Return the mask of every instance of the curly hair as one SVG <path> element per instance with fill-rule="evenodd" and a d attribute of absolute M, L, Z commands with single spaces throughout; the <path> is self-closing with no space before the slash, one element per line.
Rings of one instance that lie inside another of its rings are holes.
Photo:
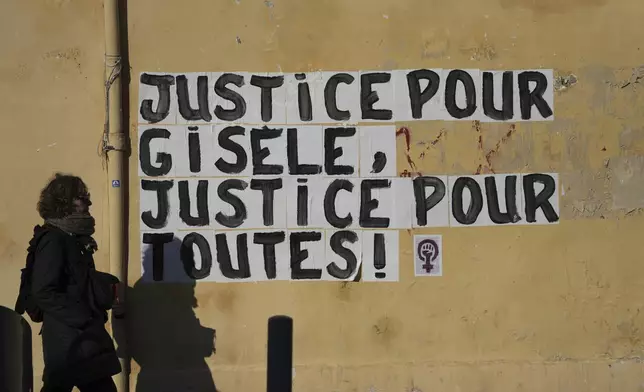
<path fill-rule="evenodd" d="M 54 176 L 42 190 L 40 196 L 37 207 L 40 216 L 45 220 L 50 219 L 62 218 L 69 215 L 75 211 L 74 200 L 82 200 L 89 203 L 90 195 L 87 187 L 81 178 L 69 174 L 56 173 Z"/>

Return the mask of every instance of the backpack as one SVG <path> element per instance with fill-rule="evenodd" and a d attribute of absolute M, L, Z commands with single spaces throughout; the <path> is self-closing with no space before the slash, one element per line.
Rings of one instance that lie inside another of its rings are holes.
<path fill-rule="evenodd" d="M 35 262 L 35 251 L 39 241 L 47 231 L 46 229 L 40 226 L 34 226 L 34 235 L 27 250 L 26 265 L 21 271 L 21 278 L 19 292 L 15 307 L 15 311 L 21 315 L 26 312 L 34 323 L 41 323 L 43 320 L 43 312 L 37 305 L 32 295 L 31 284 L 31 280 L 34 262 Z"/>

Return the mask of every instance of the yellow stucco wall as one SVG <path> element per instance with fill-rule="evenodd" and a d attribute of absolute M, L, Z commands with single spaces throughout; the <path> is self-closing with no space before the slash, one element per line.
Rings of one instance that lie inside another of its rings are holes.
<path fill-rule="evenodd" d="M 98 268 L 108 269 L 107 251 L 106 200 L 106 179 L 98 151 L 102 135 L 104 114 L 103 71 L 103 15 L 101 3 L 92 2 L 73 2 L 64 0 L 38 1 L 7 0 L 0 2 L 0 113 L 2 120 L 2 141 L 0 145 L 0 292 L 0 305 L 13 308 L 19 284 L 20 269 L 24 267 L 27 245 L 35 225 L 40 223 L 36 208 L 39 192 L 55 171 L 71 172 L 82 177 L 88 183 L 93 201 L 91 209 L 97 220 L 96 238 L 99 243 L 99 251 L 96 258 Z M 35 387 L 39 388 L 43 365 L 39 332 L 41 325 L 33 325 Z"/>
<path fill-rule="evenodd" d="M 644 391 L 644 375 L 640 362 L 644 347 L 640 296 L 644 287 L 641 234 L 643 226 L 644 100 L 636 68 L 644 63 L 644 50 L 637 41 L 644 35 L 644 5 L 635 0 L 522 0 L 437 2 L 414 0 L 383 1 L 211 0 L 135 0 L 129 5 L 129 46 L 133 79 L 141 72 L 362 70 L 430 67 L 496 69 L 554 68 L 557 76 L 576 75 L 577 83 L 555 95 L 555 122 L 544 123 L 490 124 L 419 122 L 408 124 L 412 137 L 410 156 L 422 173 L 474 174 L 480 166 L 483 172 L 559 172 L 562 180 L 561 223 L 555 226 L 451 228 L 430 231 L 443 235 L 445 272 L 442 278 L 414 279 L 411 257 L 412 232 L 400 231 L 400 283 L 268 283 L 135 286 L 140 273 L 136 150 L 132 153 L 130 213 L 130 342 L 139 365 L 133 362 L 132 387 L 141 367 L 155 378 L 147 386 L 205 385 L 203 379 L 212 376 L 222 392 L 264 389 L 266 319 L 273 314 L 287 314 L 295 318 L 295 390 L 304 391 Z M 6 0 L 0 4 L 2 114 L 5 137 L 0 150 L 2 192 L 0 214 L 0 305 L 12 306 L 30 229 L 38 220 L 34 209 L 38 191 L 54 169 L 72 171 L 86 178 L 96 202 L 93 211 L 99 219 L 98 241 L 107 249 L 103 216 L 106 180 L 97 151 L 103 120 L 102 71 L 103 23 L 101 6 L 93 2 L 66 0 Z M 217 354 L 204 359 L 206 343 L 197 335 L 201 325 L 217 330 Z M 136 141 L 137 83 L 131 84 L 130 136 Z M 408 170 L 403 139 L 398 140 L 398 171 Z M 40 345 L 35 326 L 36 377 L 41 373 Z M 98 267 L 107 268 L 105 253 L 100 251 Z M 437 140 L 429 149 L 419 143 Z"/>

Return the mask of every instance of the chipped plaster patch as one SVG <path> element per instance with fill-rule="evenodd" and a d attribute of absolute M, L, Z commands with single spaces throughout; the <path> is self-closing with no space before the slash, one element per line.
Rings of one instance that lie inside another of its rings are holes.
<path fill-rule="evenodd" d="M 555 91 L 561 92 L 565 91 L 569 88 L 576 84 L 578 80 L 577 76 L 571 73 L 566 75 L 559 75 L 555 77 L 554 82 L 554 87 Z"/>
<path fill-rule="evenodd" d="M 644 207 L 644 156 L 637 155 L 635 156 L 626 156 L 613 158 L 610 162 L 610 166 L 612 173 L 612 193 L 613 209 L 635 209 Z"/>

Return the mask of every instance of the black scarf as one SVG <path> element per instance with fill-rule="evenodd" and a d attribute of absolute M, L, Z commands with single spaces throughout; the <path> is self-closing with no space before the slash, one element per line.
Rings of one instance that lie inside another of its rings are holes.
<path fill-rule="evenodd" d="M 76 236 L 80 243 L 87 251 L 94 252 L 97 250 L 97 245 L 95 241 L 92 237 L 95 231 L 95 220 L 90 214 L 74 213 L 73 214 L 60 218 L 53 218 L 45 220 L 45 223 L 58 228 L 67 233 Z"/>

